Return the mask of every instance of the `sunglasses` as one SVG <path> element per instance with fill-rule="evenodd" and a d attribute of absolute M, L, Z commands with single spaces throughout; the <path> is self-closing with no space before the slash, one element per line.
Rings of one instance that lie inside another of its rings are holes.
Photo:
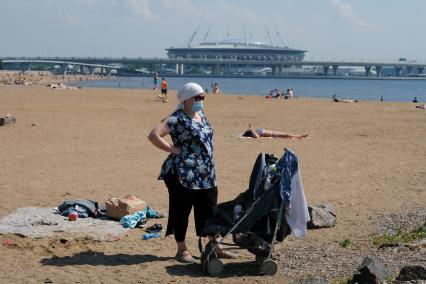
<path fill-rule="evenodd" d="M 194 101 L 203 101 L 205 98 L 205 96 L 198 95 L 194 97 Z"/>

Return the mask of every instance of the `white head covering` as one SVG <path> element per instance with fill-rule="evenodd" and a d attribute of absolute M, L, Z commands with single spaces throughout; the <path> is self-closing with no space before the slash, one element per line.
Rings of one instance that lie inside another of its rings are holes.
<path fill-rule="evenodd" d="M 204 93 L 204 91 L 202 87 L 199 84 L 191 82 L 186 84 L 185 84 L 182 89 L 178 91 L 177 95 L 178 101 L 179 99 L 179 104 L 177 107 L 177 109 L 183 109 L 183 103 L 184 101 L 200 94 Z"/>

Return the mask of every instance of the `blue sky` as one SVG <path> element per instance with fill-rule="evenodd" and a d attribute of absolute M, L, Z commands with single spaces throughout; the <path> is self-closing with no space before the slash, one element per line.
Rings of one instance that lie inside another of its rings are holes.
<path fill-rule="evenodd" d="M 87 56 L 166 57 L 165 47 L 185 45 L 196 27 L 200 25 L 199 41 L 203 37 L 210 25 L 209 39 L 215 39 L 220 31 L 223 36 L 229 31 L 230 36 L 243 37 L 245 29 L 256 38 L 267 41 L 265 25 L 270 31 L 276 44 L 280 42 L 276 34 L 277 30 L 288 46 L 308 50 L 307 57 L 314 59 L 377 59 L 390 60 L 402 57 L 426 61 L 426 0 L 254 0 L 0 0 L 0 25 L 1 29 L 0 56 Z"/>

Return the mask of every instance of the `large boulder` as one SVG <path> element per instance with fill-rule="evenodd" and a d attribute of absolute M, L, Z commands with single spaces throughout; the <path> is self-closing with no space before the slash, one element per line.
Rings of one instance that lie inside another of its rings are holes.
<path fill-rule="evenodd" d="M 308 229 L 314 229 L 323 228 L 334 227 L 336 223 L 336 215 L 332 206 L 328 203 L 324 203 L 322 204 L 309 206 L 308 209 L 310 215 L 310 219 L 311 219 L 307 224 Z"/>
<path fill-rule="evenodd" d="M 388 279 L 392 277 L 392 273 L 387 269 L 386 269 L 382 263 L 375 259 L 371 257 L 366 257 L 362 263 L 356 274 L 352 277 L 352 283 L 360 283 L 358 284 L 371 283 L 377 284 L 382 283 L 386 283 Z"/>
<path fill-rule="evenodd" d="M 421 266 L 407 266 L 402 268 L 396 280 L 401 281 L 424 280 L 426 280 L 426 268 Z"/>

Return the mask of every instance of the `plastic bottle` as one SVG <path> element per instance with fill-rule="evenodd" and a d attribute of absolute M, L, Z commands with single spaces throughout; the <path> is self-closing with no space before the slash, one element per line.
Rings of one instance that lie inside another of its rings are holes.
<path fill-rule="evenodd" d="M 235 220 L 239 219 L 242 214 L 242 206 L 239 204 L 237 204 L 234 208 L 234 220 Z"/>
<path fill-rule="evenodd" d="M 151 238 L 156 238 L 161 237 L 161 233 L 146 233 L 143 235 L 143 239 L 146 240 L 150 239 Z"/>
<path fill-rule="evenodd" d="M 266 176 L 264 184 L 264 189 L 267 190 L 271 187 L 271 180 L 273 176 L 274 176 L 277 171 L 275 164 L 271 164 L 273 165 L 268 166 L 266 172 Z"/>
<path fill-rule="evenodd" d="M 264 185 L 264 189 L 267 190 L 270 188 L 271 184 L 271 177 L 269 173 L 268 173 L 265 179 Z"/>
<path fill-rule="evenodd" d="M 277 171 L 275 165 L 276 164 L 271 164 L 273 165 L 268 166 L 267 171 L 270 173 L 275 173 Z"/>

